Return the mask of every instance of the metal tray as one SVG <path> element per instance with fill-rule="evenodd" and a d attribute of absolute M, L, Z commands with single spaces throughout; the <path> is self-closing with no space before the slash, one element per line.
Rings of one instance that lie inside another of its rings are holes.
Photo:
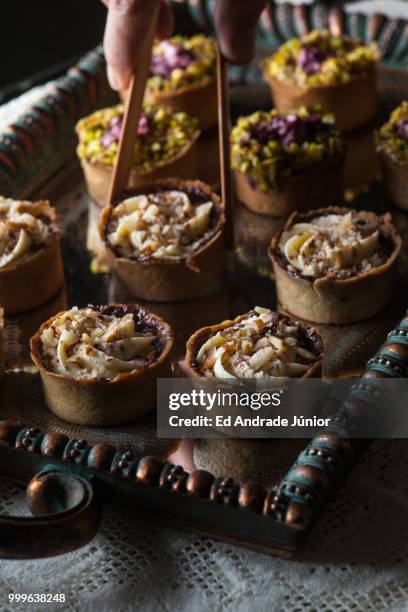
<path fill-rule="evenodd" d="M 43 403 L 38 375 L 29 366 L 27 339 L 43 320 L 65 305 L 128 301 L 122 289 L 107 275 L 94 275 L 90 269 L 90 257 L 86 250 L 86 222 L 89 203 L 74 152 L 73 125 L 80 116 L 114 101 L 105 79 L 103 55 L 98 48 L 54 84 L 40 101 L 0 138 L 0 192 L 15 196 L 48 197 L 58 208 L 64 229 L 63 250 L 67 285 L 56 298 L 37 311 L 6 320 L 8 372 L 0 392 L 0 472 L 28 484 L 29 507 L 40 517 L 19 519 L 4 517 L 0 519 L 0 555 L 18 558 L 62 553 L 89 541 L 99 525 L 102 501 L 127 506 L 146 516 L 282 556 L 293 554 L 306 532 L 366 446 L 366 442 L 322 436 L 312 440 L 291 466 L 263 482 L 215 476 L 203 470 L 188 472 L 166 460 L 175 450 L 173 442 L 156 439 L 153 416 L 128 427 L 92 429 L 67 425 L 50 414 Z M 146 304 L 173 326 L 178 340 L 173 355 L 173 371 L 177 373 L 187 337 L 199 327 L 245 312 L 255 304 L 276 307 L 276 298 L 265 246 L 282 222 L 258 217 L 238 204 L 234 210 L 237 250 L 229 259 L 223 285 L 204 298 L 173 304 Z M 326 345 L 325 373 L 333 378 L 363 371 L 367 358 L 372 357 L 403 314 L 408 300 L 406 283 L 402 283 L 399 297 L 381 316 L 359 324 L 344 326 L 318 326 Z M 374 125 L 351 136 L 348 182 L 357 193 L 352 205 L 380 211 L 391 208 L 383 198 L 377 175 L 371 135 Z M 329 19 L 329 9 L 269 6 L 270 23 L 282 33 L 283 22 L 290 25 L 285 32 L 293 34 L 304 27 Z M 380 123 L 400 100 L 408 96 L 408 79 L 402 71 L 383 69 L 380 75 L 381 110 L 378 119 Z M 232 88 L 233 115 L 249 112 L 270 103 L 267 88 L 259 82 L 243 86 L 236 82 Z M 405 56 L 406 43 L 400 21 L 393 25 L 384 18 L 380 24 L 363 18 L 371 37 L 388 41 L 388 48 L 397 49 L 400 58 Z M 408 214 L 393 209 L 395 223 L 403 237 L 407 236 Z M 407 245 L 405 239 L 400 274 L 407 278 Z M 349 29 L 354 20 L 343 19 L 336 8 L 336 24 Z M 217 180 L 213 169 L 201 167 L 202 178 Z M 394 32 L 393 45 L 383 32 Z M 201 147 L 212 147 L 211 134 Z M 184 10 L 182 22 L 186 27 L 187 7 L 178 7 Z"/>

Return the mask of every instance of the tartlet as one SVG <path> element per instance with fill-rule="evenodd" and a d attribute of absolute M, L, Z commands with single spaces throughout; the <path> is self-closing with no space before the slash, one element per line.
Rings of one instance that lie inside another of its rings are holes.
<path fill-rule="evenodd" d="M 202 328 L 194 333 L 187 342 L 185 359 L 183 367 L 187 374 L 194 378 L 220 379 L 243 378 L 271 378 L 275 377 L 308 378 L 320 376 L 322 369 L 323 345 L 320 337 L 314 329 L 283 314 L 259 307 L 232 320 L 224 321 L 220 324 Z"/>
<path fill-rule="evenodd" d="M 277 109 L 284 112 L 293 110 L 305 105 L 320 104 L 324 110 L 335 115 L 338 128 L 343 131 L 348 131 L 367 123 L 375 116 L 377 107 L 376 84 L 377 65 L 380 57 L 377 45 L 366 46 L 347 36 L 335 36 L 327 30 L 315 30 L 300 39 L 295 38 L 285 43 L 271 56 L 265 60 L 262 67 L 264 78 L 268 81 Z"/>
<path fill-rule="evenodd" d="M 80 425 L 91 426 L 104 426 L 115 425 L 132 421 L 155 408 L 156 386 L 156 377 L 169 375 L 169 354 L 173 344 L 173 334 L 170 326 L 159 317 L 138 305 L 110 305 L 106 306 L 91 306 L 81 309 L 75 308 L 59 313 L 43 324 L 31 340 L 31 357 L 40 371 L 46 403 L 51 411 L 63 420 Z"/>
<path fill-rule="evenodd" d="M 60 245 L 60 239 L 61 233 L 58 225 L 56 212 L 47 201 L 30 202 L 26 201 L 17 201 L 0 197 L 0 302 L 8 314 L 13 314 L 32 309 L 42 304 L 56 294 L 63 284 L 64 276 Z"/>
<path fill-rule="evenodd" d="M 138 137 L 128 184 L 130 188 L 138 188 L 150 181 L 168 177 L 189 178 L 197 173 L 197 159 L 196 142 L 200 134 L 197 119 L 181 112 L 173 113 L 170 108 L 146 104 L 139 121 Z M 114 163 L 116 159 L 123 117 L 123 105 L 118 105 L 97 111 L 79 121 L 76 127 L 79 143 L 77 150 L 84 173 L 89 193 L 92 199 L 101 207 L 107 205 L 107 197 Z"/>
<path fill-rule="evenodd" d="M 385 192 L 388 199 L 401 209 L 408 210 L 408 102 L 404 101 L 399 107 L 392 112 L 388 122 L 376 133 L 376 146 L 379 157 Z"/>
<path fill-rule="evenodd" d="M 231 159 L 237 197 L 252 211 L 260 214 L 281 217 L 287 216 L 296 210 L 307 210 L 341 202 L 343 198 L 343 178 L 344 148 L 341 136 L 336 128 L 333 115 L 322 114 L 320 107 L 303 107 L 294 113 L 282 114 L 275 110 L 267 112 L 257 112 L 239 119 L 231 134 Z"/>
<path fill-rule="evenodd" d="M 392 223 L 390 214 L 379 216 L 371 212 L 332 207 L 303 214 L 293 213 L 283 231 L 273 237 L 269 252 L 273 267 L 279 304 L 282 309 L 297 317 L 318 323 L 342 324 L 363 320 L 378 314 L 393 298 L 396 286 L 396 263 L 401 247 L 401 239 Z"/>
<path fill-rule="evenodd" d="M 209 282 L 217 276 L 223 267 L 224 245 L 222 231 L 224 223 L 224 211 L 219 197 L 205 184 L 199 181 L 183 181 L 175 179 L 166 179 L 128 193 L 125 199 L 113 207 L 103 209 L 99 226 L 100 236 L 104 246 L 108 265 L 120 279 L 131 295 L 148 300 L 170 301 L 193 297 L 202 294 Z"/>
<path fill-rule="evenodd" d="M 200 129 L 206 130 L 217 125 L 216 45 L 215 40 L 201 34 L 197 34 L 191 37 L 177 36 L 154 44 L 150 67 L 150 77 L 147 82 L 146 93 L 147 101 L 170 107 L 175 112 L 185 112 L 198 117 Z"/>
<path fill-rule="evenodd" d="M 280 386 L 283 382 L 283 377 L 300 379 L 319 378 L 322 372 L 323 358 L 323 342 L 314 329 L 283 314 L 259 307 L 234 319 L 200 329 L 193 334 L 187 342 L 185 359 L 183 365 L 184 372 L 194 379 L 208 379 L 216 381 L 218 386 L 224 379 L 259 379 L 267 383 L 277 377 Z M 303 440 L 262 440 L 233 438 L 227 439 L 223 436 L 219 438 L 196 440 L 194 447 L 194 462 L 197 467 L 208 470 L 218 476 L 229 474 L 238 479 L 256 479 L 269 486 L 279 471 L 286 470 L 307 442 Z"/>

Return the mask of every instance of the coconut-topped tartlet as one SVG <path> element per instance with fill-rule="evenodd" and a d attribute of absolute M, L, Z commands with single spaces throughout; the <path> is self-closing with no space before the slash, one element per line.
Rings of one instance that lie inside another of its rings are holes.
<path fill-rule="evenodd" d="M 166 376 L 169 372 L 168 356 L 173 343 L 173 335 L 170 326 L 156 315 L 137 305 L 111 305 L 74 308 L 56 315 L 43 324 L 31 341 L 31 352 L 33 361 L 40 369 L 46 403 L 52 412 L 64 420 L 81 425 L 112 425 L 129 422 L 155 408 L 156 379 L 158 375 Z"/>
<path fill-rule="evenodd" d="M 388 122 L 376 133 L 376 146 L 379 157 L 386 195 L 394 204 L 404 210 L 408 210 L 408 102 L 404 101 L 401 105 L 392 112 Z"/>
<path fill-rule="evenodd" d="M 182 111 L 196 116 L 199 120 L 200 128 L 204 130 L 217 125 L 216 64 L 216 41 L 199 33 L 191 37 L 178 36 L 156 43 L 153 48 L 150 66 L 150 77 L 147 82 L 146 99 L 150 102 L 166 105 L 178 112 Z"/>
<path fill-rule="evenodd" d="M 296 210 L 308 210 L 312 208 L 318 208 L 324 204 L 334 204 L 343 200 L 343 176 L 344 146 L 332 115 L 322 113 L 320 107 L 304 107 L 293 113 L 283 114 L 275 110 L 264 112 L 260 111 L 239 119 L 231 134 L 231 157 L 237 197 L 251 210 L 257 213 L 279 217 L 287 216 Z"/>
<path fill-rule="evenodd" d="M 0 303 L 8 314 L 12 314 L 23 311 L 32 309 L 42 304 L 56 294 L 63 284 L 64 278 L 60 247 L 60 239 L 61 233 L 58 225 L 56 213 L 48 201 L 41 200 L 36 202 L 20 201 L 0 197 Z"/>
<path fill-rule="evenodd" d="M 108 207 L 103 210 L 99 226 L 100 236 L 105 248 L 109 265 L 133 296 L 150 300 L 169 301 L 193 297 L 202 293 L 210 282 L 223 268 L 224 245 L 222 231 L 224 223 L 224 211 L 219 197 L 205 184 L 198 181 L 181 181 L 174 178 L 153 183 L 143 189 L 130 192 L 126 198 L 113 207 Z"/>
<path fill-rule="evenodd" d="M 348 323 L 369 318 L 377 314 L 393 299 L 396 282 L 396 262 L 401 246 L 401 240 L 392 223 L 390 213 L 380 217 L 371 212 L 350 210 L 346 208 L 326 208 L 304 214 L 293 213 L 283 231 L 272 238 L 270 251 L 275 277 L 279 304 L 283 310 L 307 320 L 320 323 Z"/>
<path fill-rule="evenodd" d="M 231 382 L 235 379 L 257 380 L 266 385 L 282 385 L 285 378 L 306 379 L 320 377 L 322 373 L 323 345 L 321 338 L 314 329 L 283 314 L 261 307 L 256 308 L 234 319 L 200 329 L 188 339 L 183 367 L 188 375 L 199 382 L 203 379 L 212 380 L 218 385 L 227 380 Z M 256 479 L 269 485 L 292 463 L 308 442 L 303 440 L 278 440 L 242 439 L 236 438 L 236 433 L 229 439 L 226 431 L 221 438 L 198 439 L 194 446 L 194 463 L 198 468 L 209 470 L 217 476 L 232 474 L 238 479 L 247 478 Z"/>
<path fill-rule="evenodd" d="M 187 351 L 184 365 L 188 374 L 194 377 L 214 378 L 218 379 L 237 378 L 301 377 L 306 378 L 320 376 L 322 367 L 323 347 L 320 337 L 315 330 L 284 315 L 261 307 L 256 308 L 232 320 L 225 321 L 217 325 L 202 328 L 193 334 L 187 342 Z"/>
<path fill-rule="evenodd" d="M 135 147 L 133 163 L 129 179 L 129 187 L 139 187 L 149 181 L 170 176 L 188 178 L 195 175 L 197 167 L 196 142 L 199 135 L 197 119 L 182 112 L 173 112 L 170 108 L 146 104 L 139 120 L 137 141 Z M 76 129 L 79 139 L 77 151 L 84 171 L 89 193 L 93 200 L 101 207 L 105 206 L 114 163 L 116 159 L 123 118 L 123 105 L 116 106 L 97 111 L 78 122 Z"/>
<path fill-rule="evenodd" d="M 320 104 L 325 111 L 335 114 L 338 129 L 346 131 L 351 130 L 370 121 L 376 115 L 376 70 L 380 55 L 376 45 L 367 46 L 347 36 L 335 36 L 327 30 L 315 30 L 301 38 L 294 38 L 285 43 L 263 63 L 263 73 L 270 86 L 275 105 L 279 111 L 290 111 L 304 105 Z"/>

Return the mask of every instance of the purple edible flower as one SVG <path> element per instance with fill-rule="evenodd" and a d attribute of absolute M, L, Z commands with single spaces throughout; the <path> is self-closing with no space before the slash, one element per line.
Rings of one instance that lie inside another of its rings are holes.
<path fill-rule="evenodd" d="M 307 75 L 312 75 L 318 72 L 322 64 L 326 59 L 333 54 L 329 51 L 324 51 L 316 46 L 311 46 L 309 47 L 303 47 L 300 52 L 297 59 L 297 65 L 305 71 Z"/>
<path fill-rule="evenodd" d="M 123 119 L 123 115 L 118 115 L 112 119 L 107 129 L 102 137 L 101 142 L 103 148 L 108 148 L 113 143 L 117 143 L 119 142 L 122 126 Z M 143 111 L 139 119 L 138 128 L 138 136 L 141 137 L 145 136 L 149 133 L 150 129 L 149 119 Z"/>
<path fill-rule="evenodd" d="M 283 147 L 287 148 L 293 143 L 301 144 L 306 141 L 315 141 L 318 135 L 326 133 L 328 129 L 327 125 L 323 123 L 318 115 L 313 115 L 303 118 L 293 115 L 282 116 L 273 117 L 270 122 L 265 122 L 252 126 L 251 133 L 252 137 L 256 138 L 262 145 L 267 144 L 270 140 L 275 140 L 281 143 Z"/>
<path fill-rule="evenodd" d="M 194 54 L 178 43 L 172 43 L 169 41 L 163 41 L 160 46 L 160 50 L 153 53 L 151 60 L 150 69 L 151 74 L 155 76 L 160 76 L 166 79 L 170 78 L 172 71 L 177 68 L 183 69 L 189 66 L 195 59 Z"/>
<path fill-rule="evenodd" d="M 396 130 L 398 138 L 408 143 L 408 119 L 401 119 L 396 125 Z"/>

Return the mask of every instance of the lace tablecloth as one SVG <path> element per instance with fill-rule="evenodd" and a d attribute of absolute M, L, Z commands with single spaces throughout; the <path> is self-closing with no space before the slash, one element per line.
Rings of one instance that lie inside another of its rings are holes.
<path fill-rule="evenodd" d="M 294 561 L 286 561 L 142 521 L 128 513 L 110 508 L 106 510 L 101 530 L 93 542 L 81 550 L 58 558 L 35 561 L 0 561 L 0 611 L 24 610 L 44 611 L 44 606 L 21 604 L 8 605 L 7 594 L 12 593 L 65 593 L 66 604 L 47 604 L 53 609 L 85 612 L 89 610 L 126 612 L 135 610 L 203 612 L 216 610 L 240 612 L 272 610 L 293 612 L 394 611 L 408 610 L 408 522 L 406 518 L 408 507 L 408 440 L 374 442 L 365 456 L 309 535 L 303 550 Z M 22 488 L 0 479 L 0 513 L 22 514 L 25 510 Z"/>
<path fill-rule="evenodd" d="M 28 561 L 0 561 L 0 612 L 54 609 L 85 612 L 89 610 L 126 612 L 135 610 L 203 612 L 216 610 L 240 612 L 272 610 L 293 612 L 394 611 L 408 610 L 408 520 L 408 440 L 374 443 L 308 536 L 302 551 L 294 561 L 286 561 L 143 521 L 123 511 L 107 507 L 101 529 L 94 541 L 79 551 L 48 560 Z M 0 478 L 0 513 L 21 515 L 26 512 L 23 488 Z M 66 604 L 8 604 L 9 593 L 65 593 Z M 360 2 L 363 8 L 381 5 L 381 9 L 392 8 L 400 17 L 408 12 L 403 2 L 376 2 Z M 0 119 L 0 125 L 10 120 L 10 115 L 29 103 L 37 91 L 21 99 L 18 108 L 4 107 Z"/>

